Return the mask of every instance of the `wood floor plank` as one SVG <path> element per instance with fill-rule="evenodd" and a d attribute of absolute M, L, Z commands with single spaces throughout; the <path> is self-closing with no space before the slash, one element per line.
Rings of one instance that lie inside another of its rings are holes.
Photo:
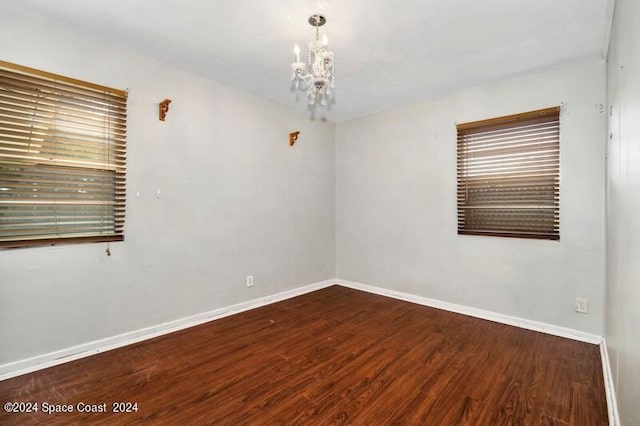
<path fill-rule="evenodd" d="M 35 413 L 13 414 L 0 412 L 0 424 L 215 424 L 220 425 L 297 424 L 507 425 L 606 425 L 607 415 L 599 347 L 341 287 L 332 287 L 108 352 L 0 382 L 0 402 L 31 402 L 72 405 L 76 412 L 51 414 Z M 120 402 L 138 402 L 137 413 L 77 413 L 76 405 Z"/>

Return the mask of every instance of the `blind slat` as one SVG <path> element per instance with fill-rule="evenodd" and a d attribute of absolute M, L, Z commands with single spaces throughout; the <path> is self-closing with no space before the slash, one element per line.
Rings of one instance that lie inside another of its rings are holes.
<path fill-rule="evenodd" d="M 65 108 L 61 107 L 62 102 L 55 103 L 51 102 L 46 104 L 35 100 L 29 102 L 24 100 L 9 97 L 0 92 L 0 111 L 9 115 L 14 114 L 18 115 L 41 116 L 49 119 L 55 117 L 61 120 L 70 121 L 76 120 L 89 123 L 104 123 L 104 114 L 110 112 L 110 108 L 99 107 L 94 111 L 89 111 L 76 105 L 70 104 Z M 126 124 L 123 113 L 120 113 L 116 110 L 111 110 L 110 124 L 121 127 Z"/>
<path fill-rule="evenodd" d="M 86 132 L 81 134 L 75 132 L 65 131 L 64 129 L 56 128 L 34 127 L 30 121 L 25 121 L 19 124 L 16 119 L 12 123 L 2 122 L 0 119 L 0 134 L 12 135 L 25 138 L 29 140 L 43 140 L 47 139 L 64 141 L 66 139 L 74 140 L 78 139 L 93 143 L 104 143 L 104 132 L 99 132 L 94 135 Z M 125 134 L 117 134 L 112 133 L 108 134 L 110 142 L 116 145 L 119 143 L 124 145 L 126 136 Z"/>
<path fill-rule="evenodd" d="M 86 133 L 90 136 L 103 135 L 107 138 L 111 137 L 116 138 L 124 136 L 126 129 L 124 126 L 119 126 L 96 123 L 84 123 L 67 121 L 60 119 L 29 115 L 25 114 L 23 115 L 0 111 L 0 125 L 5 122 L 15 124 L 20 124 L 37 128 L 43 130 L 52 130 L 55 132 L 64 132 L 72 134 L 81 134 Z"/>
<path fill-rule="evenodd" d="M 53 75 L 43 76 L 41 70 L 35 70 L 23 72 L 17 69 L 17 65 L 0 61 L 0 78 L 14 84 L 19 84 L 28 89 L 39 89 L 49 92 L 56 90 L 66 94 L 70 97 L 76 99 L 93 99 L 99 101 L 103 101 L 115 105 L 126 105 L 127 92 L 76 80 L 72 82 L 66 81 L 67 77 Z"/>

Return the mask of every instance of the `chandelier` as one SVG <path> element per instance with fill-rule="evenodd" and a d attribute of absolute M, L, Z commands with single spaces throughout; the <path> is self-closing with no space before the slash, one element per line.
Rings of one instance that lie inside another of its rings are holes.
<path fill-rule="evenodd" d="M 326 23 L 326 18 L 318 14 L 314 14 L 308 19 L 309 24 L 315 28 L 315 40 L 309 41 L 308 56 L 309 71 L 304 62 L 300 62 L 300 48 L 297 43 L 294 46 L 295 62 L 291 64 L 292 70 L 292 76 L 291 80 L 295 82 L 295 89 L 300 88 L 301 81 L 306 90 L 310 105 L 315 105 L 318 101 L 322 106 L 327 105 L 327 101 L 331 96 L 331 89 L 335 88 L 334 58 L 334 54 L 326 49 L 328 41 L 325 33 L 320 40 L 319 28 Z"/>

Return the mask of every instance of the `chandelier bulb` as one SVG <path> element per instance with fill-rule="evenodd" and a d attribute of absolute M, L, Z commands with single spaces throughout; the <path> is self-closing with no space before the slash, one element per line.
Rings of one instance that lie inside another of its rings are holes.
<path fill-rule="evenodd" d="M 296 62 L 300 62 L 300 48 L 298 44 L 296 44 L 298 43 L 294 44 L 294 48 L 293 50 L 296 57 Z"/>

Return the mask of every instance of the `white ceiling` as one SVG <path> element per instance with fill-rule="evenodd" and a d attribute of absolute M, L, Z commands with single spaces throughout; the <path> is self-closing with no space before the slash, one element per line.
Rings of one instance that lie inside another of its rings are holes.
<path fill-rule="evenodd" d="M 602 55 L 606 34 L 607 6 L 612 0 L 257 0 L 1 0 L 0 4 L 30 13 L 46 16 L 114 40 L 146 54 L 257 95 L 304 110 L 308 108 L 304 92 L 292 92 L 289 79 L 293 43 L 304 46 L 312 36 L 312 29 L 307 20 L 310 15 L 319 11 L 327 17 L 327 23 L 323 28 L 329 38 L 329 47 L 336 55 L 336 80 L 335 101 L 327 111 L 317 112 L 322 117 L 337 122 L 418 102 L 460 88 L 552 65 L 577 58 Z"/>

